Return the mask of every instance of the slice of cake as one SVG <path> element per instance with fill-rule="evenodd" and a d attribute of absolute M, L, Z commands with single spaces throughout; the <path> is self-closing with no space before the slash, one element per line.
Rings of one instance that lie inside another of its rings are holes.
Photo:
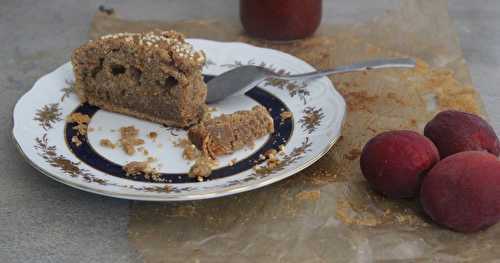
<path fill-rule="evenodd" d="M 182 35 L 173 31 L 155 31 L 143 34 L 129 33 L 121 33 L 104 36 L 98 39 L 87 43 L 75 50 L 71 59 L 75 75 L 75 90 L 82 101 L 108 110 L 133 116 L 171 126 L 187 127 L 199 122 L 203 116 L 206 109 L 205 102 L 207 91 L 201 71 L 205 61 L 205 55 L 200 51 L 194 51 L 191 45 L 187 43 Z"/>
<path fill-rule="evenodd" d="M 240 111 L 230 114 L 221 116 L 203 121 L 189 129 L 188 134 L 190 140 L 199 149 L 212 158 L 214 158 L 219 155 L 229 154 L 246 146 L 252 146 L 255 140 L 268 134 L 274 132 L 274 124 L 272 118 L 264 107 L 260 106 L 255 106 L 249 111 Z"/>

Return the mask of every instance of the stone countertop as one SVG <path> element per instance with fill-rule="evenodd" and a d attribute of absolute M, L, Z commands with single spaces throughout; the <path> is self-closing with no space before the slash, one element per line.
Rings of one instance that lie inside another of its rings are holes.
<path fill-rule="evenodd" d="M 67 61 L 72 50 L 85 40 L 91 18 L 100 4 L 114 7 L 125 17 L 136 19 L 162 19 L 175 20 L 179 19 L 221 17 L 231 19 L 238 19 L 238 0 L 214 0 L 192 1 L 174 0 L 162 1 L 148 0 L 144 1 L 122 0 L 47 0 L 43 1 L 31 0 L 3 0 L 0 9 L 0 99 L 1 105 L 0 118 L 6 125 L 0 128 L 0 166 L 2 170 L 0 177 L 0 262 L 141 262 L 141 258 L 128 243 L 127 234 L 128 212 L 129 201 L 103 197 L 67 187 L 38 173 L 21 158 L 11 140 L 11 113 L 17 99 L 29 89 L 37 79 Z M 474 2 L 465 0 L 449 0 L 449 9 L 459 33 L 464 55 L 468 62 L 474 84 L 481 94 L 493 125 L 500 133 L 500 89 L 496 86 L 500 81 L 500 7 L 500 1 L 484 0 Z M 361 0 L 352 1 L 346 0 L 325 0 L 324 19 L 325 23 L 346 23 L 358 21 L 382 14 L 387 7 L 398 5 L 399 0 L 381 0 L 377 1 Z"/>

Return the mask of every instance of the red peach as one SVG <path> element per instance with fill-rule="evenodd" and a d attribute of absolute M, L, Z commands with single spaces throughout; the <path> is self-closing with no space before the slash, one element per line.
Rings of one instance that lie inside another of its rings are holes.
<path fill-rule="evenodd" d="M 493 129 L 485 120 L 476 115 L 458 111 L 449 110 L 438 113 L 427 125 L 424 130 L 424 135 L 433 141 L 439 150 L 442 159 L 458 152 L 469 151 L 486 151 L 497 156 L 500 154 L 500 142 Z"/>
<path fill-rule="evenodd" d="M 434 166 L 423 180 L 420 196 L 420 199 L 425 212 L 436 222 L 453 230 L 466 233 L 474 232 L 488 227 L 494 224 L 500 220 L 500 162 L 495 156 L 485 152 L 472 151 L 455 154 L 444 159 Z"/>
<path fill-rule="evenodd" d="M 367 143 L 363 149 L 360 161 L 361 169 L 364 176 L 373 189 L 388 197 L 397 198 L 407 198 L 415 196 L 419 190 L 421 180 L 421 176 L 439 161 L 439 154 L 437 149 L 433 143 L 427 138 L 413 131 L 391 131 L 382 133 L 373 138 Z"/>

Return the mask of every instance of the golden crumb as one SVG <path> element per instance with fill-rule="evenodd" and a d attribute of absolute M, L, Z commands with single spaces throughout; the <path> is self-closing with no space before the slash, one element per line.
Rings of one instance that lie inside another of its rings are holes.
<path fill-rule="evenodd" d="M 210 161 L 206 158 L 198 158 L 195 163 L 190 169 L 188 175 L 190 177 L 195 177 L 199 179 L 204 177 L 208 177 L 211 174 L 212 170 Z"/>
<path fill-rule="evenodd" d="M 87 125 L 85 124 L 78 124 L 72 128 L 74 129 L 72 130 L 76 130 L 79 135 L 86 135 L 87 133 Z"/>
<path fill-rule="evenodd" d="M 353 148 L 355 149 L 351 149 L 348 154 L 344 154 L 344 158 L 345 158 L 351 161 L 356 160 L 361 154 L 363 152 L 359 149 Z"/>
<path fill-rule="evenodd" d="M 266 151 L 265 154 L 264 154 L 267 159 L 275 159 L 277 154 L 277 150 L 273 149 L 270 149 Z"/>
<path fill-rule="evenodd" d="M 281 144 L 280 146 L 279 144 L 279 154 L 282 155 L 284 154 L 285 149 L 285 145 Z"/>
<path fill-rule="evenodd" d="M 265 165 L 261 166 L 262 167 L 256 166 L 253 167 L 254 171 L 259 174 L 265 174 L 271 171 L 277 167 L 282 163 L 282 161 L 278 159 L 277 154 L 278 152 L 274 149 L 270 149 L 265 152 L 265 155 L 260 154 L 259 159 L 262 160 L 266 160 Z"/>
<path fill-rule="evenodd" d="M 154 141 L 158 137 L 158 133 L 156 132 L 150 132 L 148 135 L 148 137 Z"/>
<path fill-rule="evenodd" d="M 67 118 L 67 122 L 75 123 L 78 124 L 72 128 L 76 130 L 79 135 L 85 135 L 87 134 L 87 130 L 90 119 L 89 115 L 83 114 L 77 112 L 70 114 Z"/>
<path fill-rule="evenodd" d="M 143 173 L 147 173 L 151 171 L 151 166 L 150 168 L 149 162 L 145 161 L 142 162 L 138 161 L 132 161 L 123 166 L 123 169 L 126 173 L 126 175 L 137 175 Z"/>
<path fill-rule="evenodd" d="M 88 128 L 88 132 L 92 132 L 96 130 L 95 129 L 90 127 Z"/>
<path fill-rule="evenodd" d="M 104 147 L 113 149 L 117 146 L 110 141 L 112 140 L 106 139 L 101 139 L 100 141 L 100 145 Z"/>
<path fill-rule="evenodd" d="M 280 113 L 280 115 L 283 121 L 284 120 L 291 118 L 293 116 L 292 112 L 288 111 L 284 111 Z"/>
<path fill-rule="evenodd" d="M 312 191 L 302 191 L 295 195 L 298 200 L 305 201 L 315 201 L 319 199 L 320 197 L 320 192 L 319 190 L 316 190 Z"/>
<path fill-rule="evenodd" d="M 71 142 L 73 143 L 78 147 L 82 144 L 81 140 L 77 137 L 79 136 L 77 136 L 76 135 L 72 137 Z"/>
<path fill-rule="evenodd" d="M 77 112 L 71 114 L 67 117 L 67 121 L 70 122 L 74 122 L 80 124 L 88 124 L 90 121 L 90 116 L 88 115 Z"/>
<path fill-rule="evenodd" d="M 125 153 L 129 155 L 133 155 L 135 152 L 135 146 L 141 145 L 144 144 L 144 140 L 141 139 L 137 137 L 140 131 L 133 126 L 129 126 L 127 127 L 121 127 L 120 129 L 121 139 L 120 137 L 120 142 Z"/>
<path fill-rule="evenodd" d="M 127 155 L 131 155 L 135 154 L 135 149 L 132 145 L 128 144 L 122 144 L 122 148 Z"/>
<path fill-rule="evenodd" d="M 127 127 L 122 127 L 120 128 L 120 132 L 122 137 L 135 137 L 139 134 L 139 130 L 137 129 L 133 126 L 125 126 Z"/>
<path fill-rule="evenodd" d="M 184 138 L 185 139 L 181 139 L 176 142 L 174 142 L 174 146 L 179 147 L 183 149 L 183 151 L 182 155 L 184 159 L 189 160 L 194 160 L 200 157 L 201 156 L 201 152 L 197 149 L 195 145 L 190 142 L 189 140 Z"/>
<path fill-rule="evenodd" d="M 143 175 L 145 179 L 152 180 L 158 182 L 163 182 L 166 180 L 162 178 L 161 179 L 161 175 L 154 167 L 153 169 L 150 165 L 152 161 L 148 158 L 148 160 L 146 161 L 135 161 L 128 163 L 124 166 L 123 165 L 123 170 L 125 171 L 127 176 L 130 176 Z"/>
<path fill-rule="evenodd" d="M 237 163 L 237 159 L 235 158 L 231 160 L 230 159 L 229 166 L 232 166 L 236 164 Z"/>
<path fill-rule="evenodd" d="M 277 167 L 281 162 L 280 160 L 276 158 L 271 158 L 273 159 L 268 159 L 267 162 L 267 168 L 272 170 L 273 169 Z"/>

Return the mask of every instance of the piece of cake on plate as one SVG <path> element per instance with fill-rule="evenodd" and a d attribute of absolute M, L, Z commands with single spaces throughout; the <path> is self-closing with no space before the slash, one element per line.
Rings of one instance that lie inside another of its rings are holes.
<path fill-rule="evenodd" d="M 274 123 L 272 118 L 264 107 L 260 106 L 254 106 L 251 110 L 245 111 L 240 111 L 230 114 L 224 114 L 218 117 L 207 119 L 189 129 L 188 136 L 191 142 L 206 155 L 214 159 L 220 155 L 229 154 L 246 146 L 252 146 L 255 140 L 264 136 L 274 131 Z"/>
<path fill-rule="evenodd" d="M 154 31 L 147 33 L 121 33 L 103 36 L 96 40 L 90 41 L 74 51 L 71 61 L 75 76 L 75 91 L 82 101 L 106 110 L 125 114 L 171 126 L 182 127 L 187 127 L 200 122 L 206 110 L 205 102 L 207 91 L 202 75 L 202 68 L 205 62 L 205 56 L 202 51 L 194 51 L 191 45 L 187 43 L 182 35 L 173 31 Z"/>

